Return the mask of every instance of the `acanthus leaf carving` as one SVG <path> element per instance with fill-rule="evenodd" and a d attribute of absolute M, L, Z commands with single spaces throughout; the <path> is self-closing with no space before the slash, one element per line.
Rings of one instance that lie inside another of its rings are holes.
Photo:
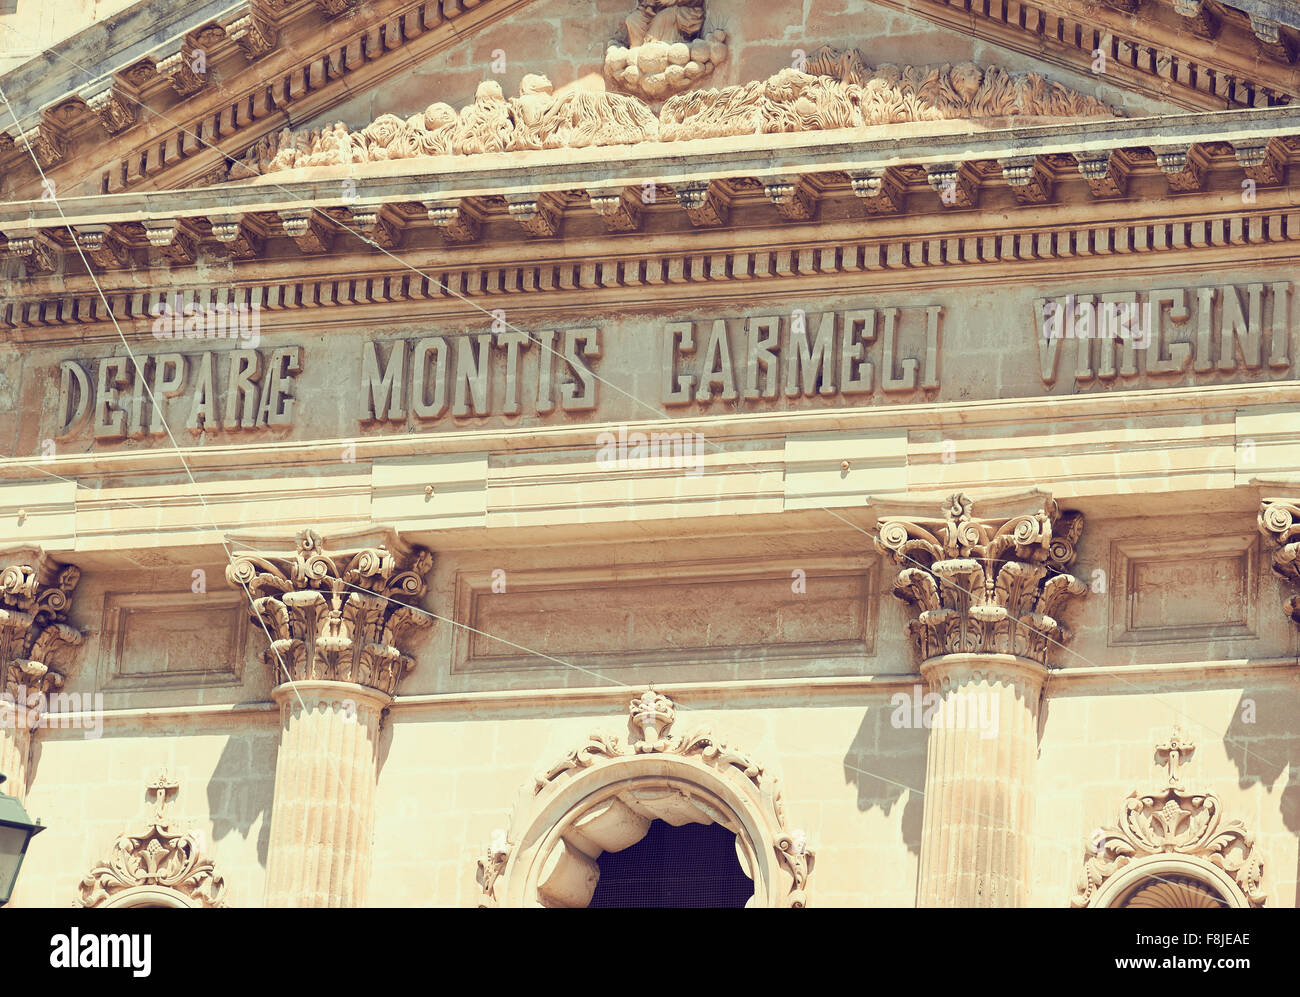
<path fill-rule="evenodd" d="M 1262 501 L 1258 517 L 1258 529 L 1273 548 L 1272 565 L 1274 572 L 1293 584 L 1300 586 L 1300 499 L 1280 498 L 1267 498 Z M 1284 611 L 1296 624 L 1300 626 L 1300 596 L 1293 596 L 1284 603 Z"/>
<path fill-rule="evenodd" d="M 293 680 L 321 680 L 351 682 L 391 695 L 414 662 L 397 646 L 406 632 L 429 627 L 432 618 L 418 610 L 434 558 L 425 548 L 409 546 L 393 535 L 386 536 L 379 544 L 327 552 L 320 535 L 310 529 L 301 531 L 293 555 L 250 553 L 236 556 L 226 570 L 228 584 L 248 590 L 253 621 L 266 628 L 271 640 L 263 658 L 278 674 L 281 661 Z"/>
<path fill-rule="evenodd" d="M 1003 653 L 1029 658 L 1045 665 L 1070 634 L 1057 617 L 1070 599 L 1087 593 L 1087 586 L 1065 570 L 1073 564 L 1083 525 L 1082 513 L 1062 513 L 1050 497 L 1038 512 L 1004 519 L 987 520 L 974 517 L 972 501 L 965 494 L 954 494 L 943 507 L 944 520 L 892 517 L 882 518 L 875 543 L 877 548 L 901 567 L 894 589 L 895 596 L 919 609 L 919 617 L 908 625 L 908 635 L 916 642 L 923 660 L 948 653 Z"/>
<path fill-rule="evenodd" d="M 0 571 L 0 691 L 5 694 L 7 702 L 29 702 L 30 693 L 47 694 L 63 685 L 64 677 L 55 667 L 61 654 L 82 644 L 83 638 L 80 632 L 68 623 L 71 596 L 80 579 L 80 569 L 73 565 L 60 564 L 41 551 L 19 551 L 14 562 Z"/>

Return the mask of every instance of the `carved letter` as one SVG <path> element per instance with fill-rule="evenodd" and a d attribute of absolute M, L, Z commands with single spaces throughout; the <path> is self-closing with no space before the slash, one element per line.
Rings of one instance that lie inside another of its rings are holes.
<path fill-rule="evenodd" d="M 362 375 L 359 418 L 362 422 L 381 421 L 402 421 L 405 417 L 404 397 L 406 342 L 401 339 L 392 345 L 387 365 L 381 374 L 379 370 L 378 345 L 372 341 L 362 343 Z"/>
<path fill-rule="evenodd" d="M 663 342 L 663 360 L 665 379 L 662 400 L 664 405 L 686 404 L 692 400 L 693 375 L 687 374 L 678 375 L 676 371 L 676 361 L 679 354 L 688 355 L 694 353 L 693 323 L 689 322 L 669 323 L 665 328 Z"/>
<path fill-rule="evenodd" d="M 561 408 L 567 411 L 587 410 L 596 408 L 596 381 L 582 356 L 599 358 L 601 354 L 598 329 L 593 327 L 565 330 L 563 356 L 578 380 L 567 382 L 561 386 Z M 581 393 L 576 389 L 579 382 L 582 386 Z M 581 357 L 577 348 L 582 344 Z"/>
<path fill-rule="evenodd" d="M 419 341 L 416 345 L 413 363 L 412 409 L 418 418 L 432 419 L 441 417 L 447 409 L 447 381 L 448 351 L 446 341 L 441 337 L 430 337 Z M 431 401 L 427 401 L 428 369 L 431 355 L 434 363 L 433 382 L 433 396 Z"/>

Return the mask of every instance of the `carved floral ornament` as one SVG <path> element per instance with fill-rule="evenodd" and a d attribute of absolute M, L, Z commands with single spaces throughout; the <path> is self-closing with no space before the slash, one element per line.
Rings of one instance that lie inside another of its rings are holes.
<path fill-rule="evenodd" d="M 609 731 L 592 731 L 585 743 L 567 753 L 521 789 L 507 832 L 498 831 L 478 865 L 478 881 L 482 889 L 479 906 L 584 907 L 589 903 L 600 875 L 596 860 L 604 851 L 620 851 L 640 841 L 656 818 L 678 827 L 687 823 L 718 823 L 737 835 L 737 855 L 754 884 L 754 895 L 747 906 L 806 907 L 814 854 L 803 832 L 789 828 L 777 776 L 752 757 L 703 729 L 682 737 L 671 735 L 677 707 L 668 697 L 650 688 L 629 703 L 629 739 L 626 743 Z"/>
<path fill-rule="evenodd" d="M 7 693 L 10 701 L 17 701 L 21 690 L 47 694 L 61 687 L 65 679 L 53 666 L 59 653 L 83 643 L 82 633 L 67 623 L 71 596 L 80 578 L 80 570 L 75 566 L 58 563 L 39 550 L 24 550 L 9 556 L 18 562 L 0 570 L 0 692 Z"/>
<path fill-rule="evenodd" d="M 1179 775 L 1179 765 L 1196 746 L 1177 730 L 1157 746 L 1157 753 L 1166 757 L 1170 773 L 1164 785 L 1146 792 L 1133 791 L 1121 804 L 1116 824 L 1095 831 L 1087 850 L 1087 857 L 1069 906 L 1076 908 L 1128 906 L 1262 907 L 1267 899 L 1262 887 L 1262 859 L 1255 849 L 1253 835 L 1241 820 L 1225 820 L 1219 799 L 1212 791 L 1186 788 Z"/>
<path fill-rule="evenodd" d="M 205 856 L 205 840 L 200 832 L 183 827 L 165 812 L 168 800 L 180 787 L 163 772 L 147 786 L 154 798 L 151 816 L 139 825 L 119 835 L 107 856 L 81 881 L 73 907 L 126 907 L 149 906 L 215 908 L 227 907 L 225 879 L 216 871 L 213 861 Z"/>
<path fill-rule="evenodd" d="M 1275 549 L 1272 558 L 1273 571 L 1295 585 L 1300 585 L 1300 499 L 1271 498 L 1263 500 L 1258 517 L 1259 530 Z M 1300 626 L 1300 596 L 1292 596 L 1284 605 L 1284 612 Z"/>
<path fill-rule="evenodd" d="M 432 618 L 419 610 L 434 557 L 424 548 L 407 545 L 391 533 L 376 545 L 326 552 L 321 536 L 310 529 L 300 532 L 293 554 L 247 553 L 235 557 L 225 571 L 229 585 L 249 591 L 253 623 L 266 626 L 272 640 L 263 658 L 282 680 L 281 661 L 294 681 L 315 680 L 350 682 L 370 687 L 391 696 L 413 661 L 396 646 L 405 631 L 427 628 Z"/>
<path fill-rule="evenodd" d="M 878 549 L 902 567 L 893 591 L 897 597 L 919 608 L 920 616 L 909 624 L 907 634 L 916 641 L 923 660 L 950 653 L 997 653 L 1029 658 L 1046 667 L 1056 648 L 1069 639 L 1069 632 L 1057 617 L 1069 599 L 1086 593 L 1087 585 L 1066 571 L 1076 559 L 1076 546 L 1084 526 L 1081 512 L 1061 512 L 1054 500 L 1046 497 L 1040 511 L 1004 519 L 976 519 L 971 498 L 955 493 L 942 508 L 944 519 L 882 517 L 875 542 Z"/>
<path fill-rule="evenodd" d="M 506 98 L 499 83 L 489 80 L 479 85 L 474 102 L 459 111 L 440 101 L 405 119 L 393 114 L 384 114 L 358 132 L 343 124 L 295 133 L 287 129 L 254 145 L 231 171 L 231 180 L 296 168 L 334 166 L 424 157 L 684 141 L 706 138 L 858 128 L 918 121 L 1020 117 L 1113 117 L 1118 111 L 1034 73 L 1016 73 L 968 62 L 935 66 L 866 65 L 857 51 L 821 48 L 806 62 L 805 71 L 787 68 L 767 79 L 718 89 L 691 90 L 667 99 L 657 114 L 639 97 L 615 92 L 573 91 L 557 97 L 548 78 L 533 74 L 524 77 L 516 97 Z"/>

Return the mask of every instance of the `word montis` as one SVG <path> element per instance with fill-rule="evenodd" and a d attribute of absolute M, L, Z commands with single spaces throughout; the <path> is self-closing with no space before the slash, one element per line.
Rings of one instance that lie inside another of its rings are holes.
<path fill-rule="evenodd" d="M 644 338 L 638 329 L 604 343 L 601 329 L 593 326 L 527 332 L 505 329 L 391 340 L 366 339 L 358 344 L 311 348 L 312 381 L 303 381 L 308 351 L 299 346 L 259 347 L 257 316 L 228 315 L 224 330 L 179 311 L 169 326 L 152 330 L 167 352 L 63 361 L 59 367 L 60 397 L 53 428 L 56 438 L 87 431 L 97 441 L 156 438 L 184 427 L 196 436 L 294 427 L 295 402 L 306 391 L 328 395 L 330 410 L 344 414 L 339 434 L 355 429 L 469 423 L 487 417 L 549 418 L 595 413 L 601 381 L 619 381 L 675 416 L 711 409 L 738 410 L 811 399 L 832 404 L 863 404 L 878 392 L 901 402 L 938 398 L 945 307 L 930 304 L 666 321 Z M 1028 362 L 1036 349 L 1044 389 L 1070 377 L 1076 383 L 1165 375 L 1200 378 L 1264 369 L 1283 373 L 1293 364 L 1289 282 L 1078 294 L 1033 299 L 1032 341 L 1024 341 Z M 201 340 L 212 349 L 184 354 L 179 348 Z M 963 387 L 972 384 L 968 365 L 957 371 Z"/>

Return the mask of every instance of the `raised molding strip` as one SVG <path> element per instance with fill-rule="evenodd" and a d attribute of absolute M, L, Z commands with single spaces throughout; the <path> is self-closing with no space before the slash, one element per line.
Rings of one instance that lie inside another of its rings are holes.
<path fill-rule="evenodd" d="M 630 288 L 652 288 L 668 281 L 712 285 L 826 275 L 920 271 L 987 264 L 1033 267 L 1048 262 L 1128 255 L 1209 250 L 1300 241 L 1300 210 L 1245 214 L 1205 214 L 1165 221 L 1149 219 L 1084 226 L 1071 225 L 991 235 L 966 234 L 799 246 L 784 249 L 702 251 L 680 255 L 643 255 L 583 262 L 548 261 L 522 266 L 494 264 L 430 270 L 432 278 L 404 269 L 364 276 L 312 278 L 241 285 L 233 289 L 234 299 L 270 310 L 294 310 L 343 305 L 367 305 L 457 297 L 482 298 L 560 291 L 624 293 Z M 95 324 L 110 320 L 97 293 L 0 302 L 0 328 Z M 153 296 L 135 289 L 104 288 L 113 316 L 120 320 L 148 318 Z"/>

